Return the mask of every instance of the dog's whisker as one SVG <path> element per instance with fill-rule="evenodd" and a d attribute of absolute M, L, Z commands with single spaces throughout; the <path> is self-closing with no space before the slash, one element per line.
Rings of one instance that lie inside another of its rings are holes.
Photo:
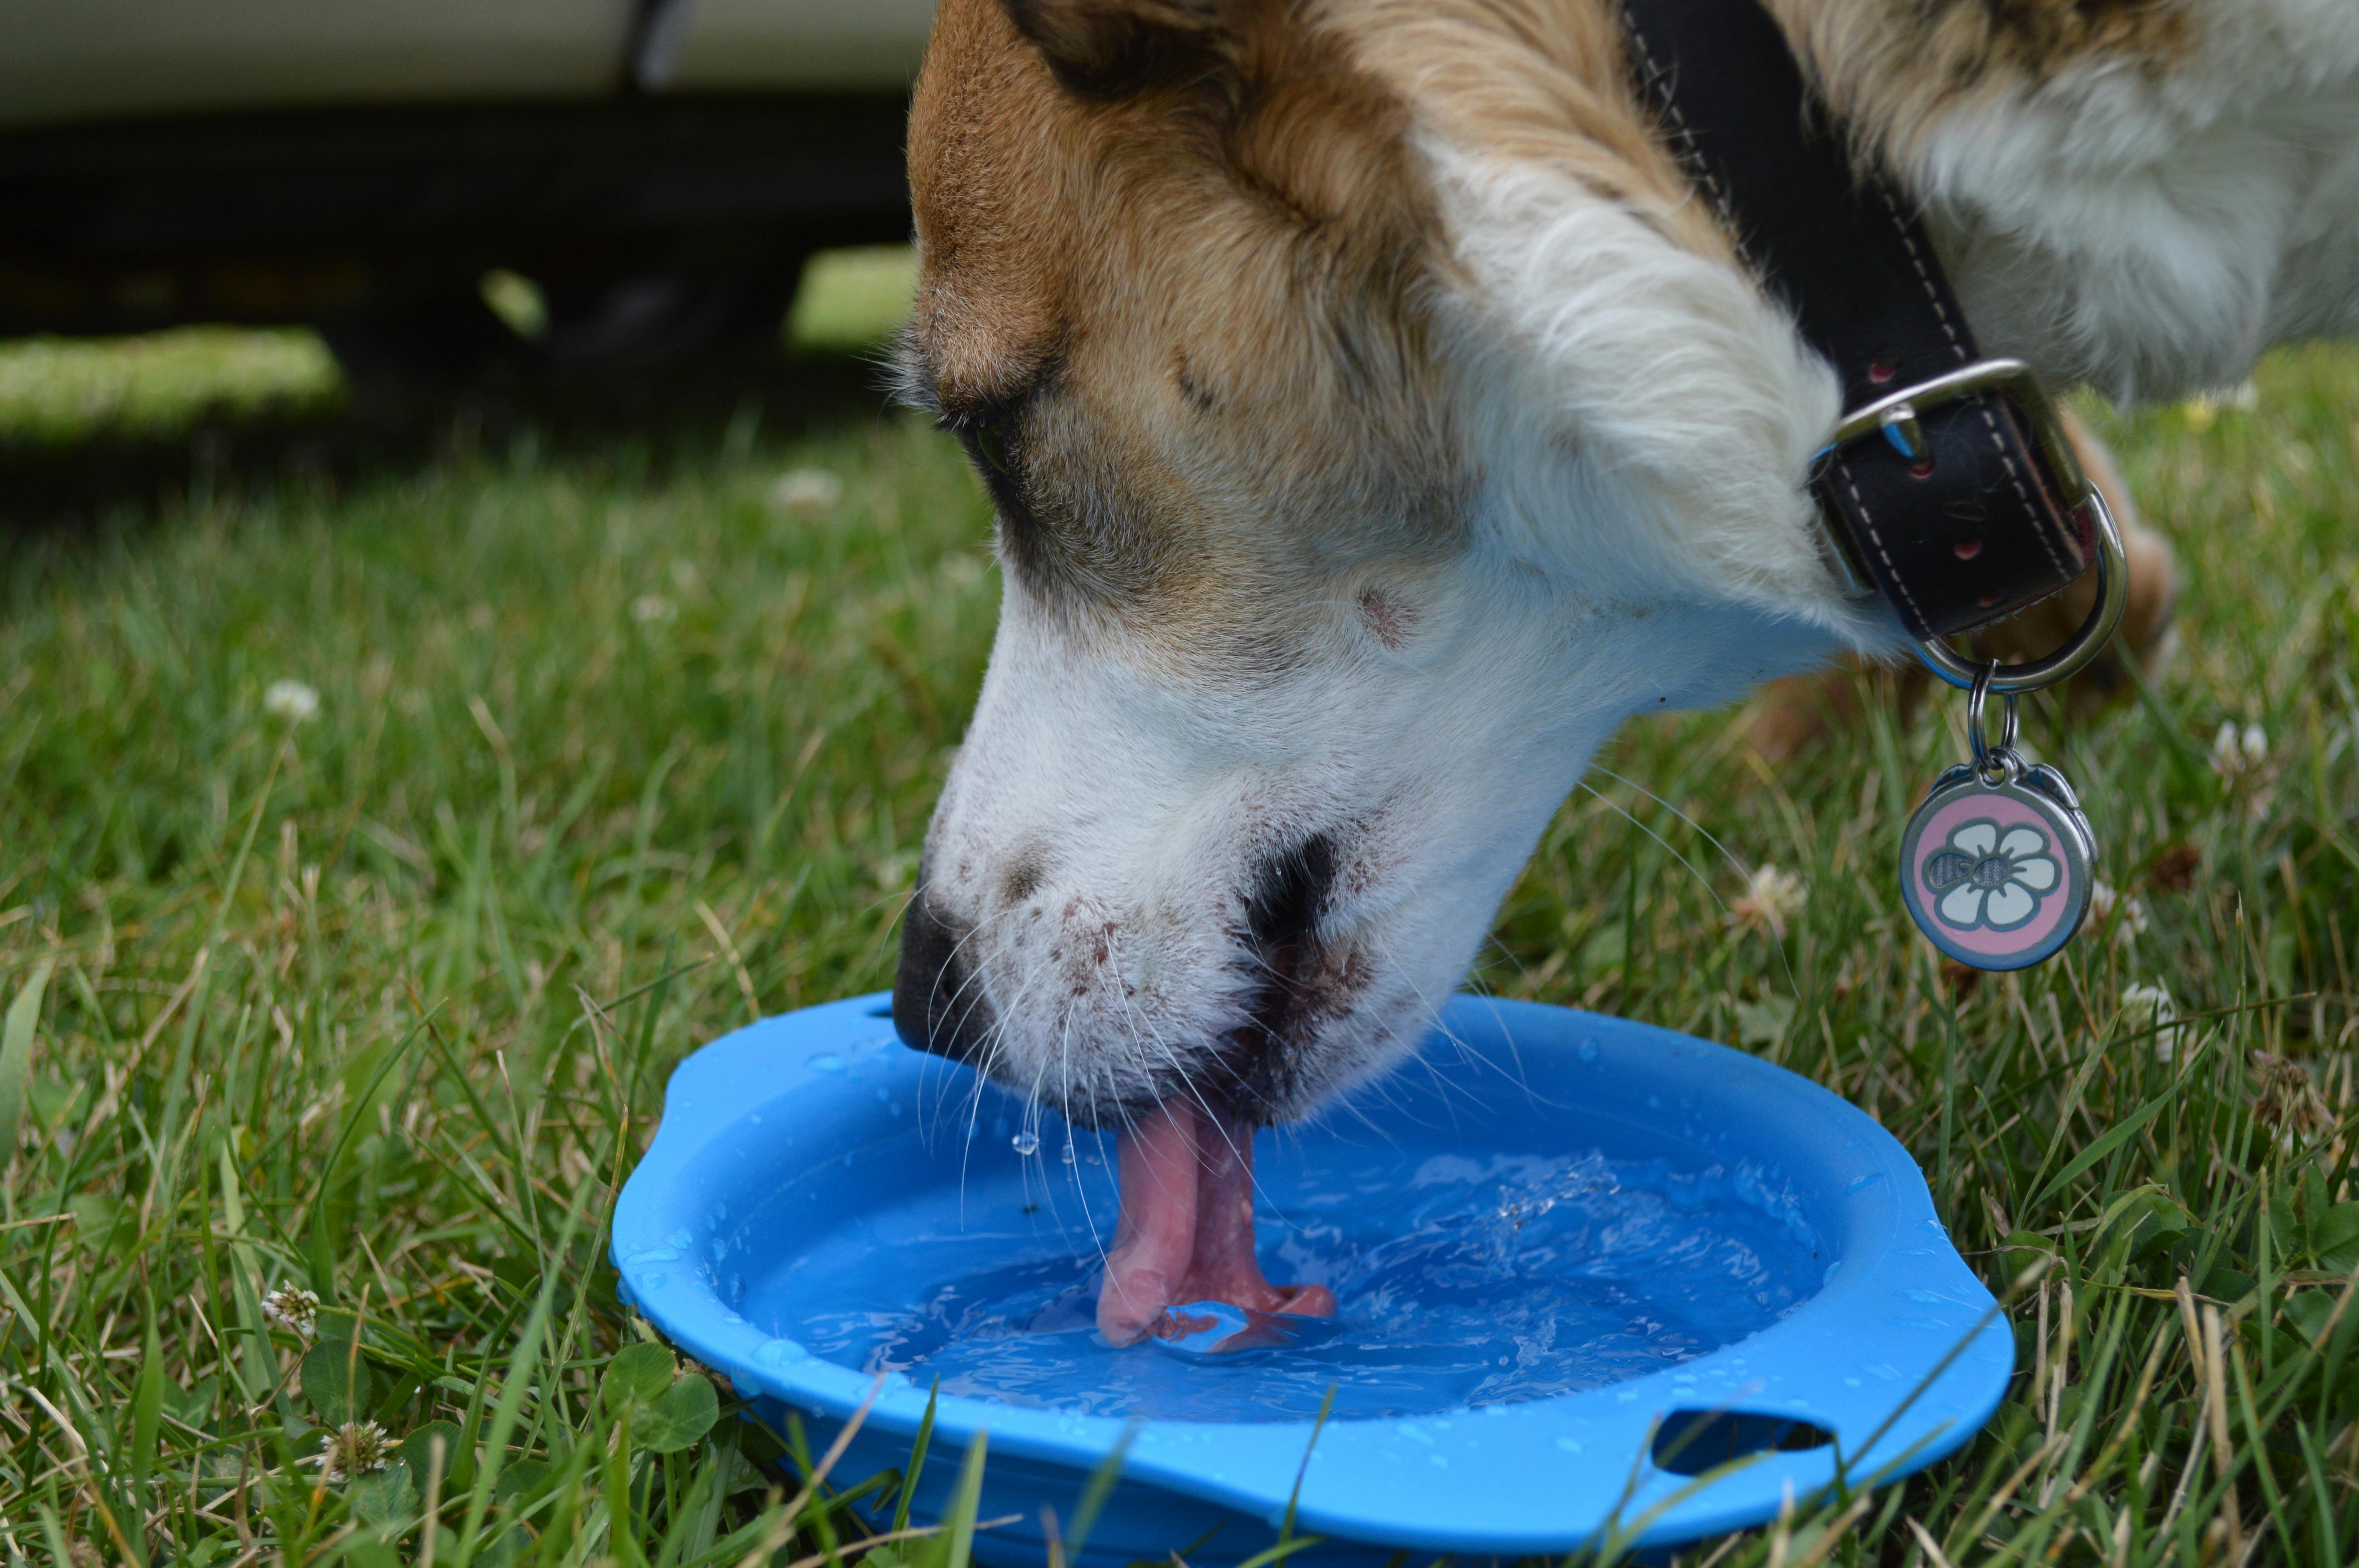
<path fill-rule="evenodd" d="M 1676 860 L 1697 880 L 1724 916 L 1733 913 L 1706 876 L 1684 855 L 1658 831 L 1623 806 L 1584 779 L 1578 781 L 1578 787 L 1585 791 L 1620 815 L 1633 826 L 1645 833 Z M 1770 935 L 1790 991 L 1798 1000 L 1800 994 L 1799 980 L 1795 975 L 1782 937 L 1773 931 Z M 1641 792 L 1646 794 L 1692 827 L 1696 826 L 1692 818 L 1641 788 Z M 1708 832 L 1705 837 L 1729 859 L 1731 863 L 1744 870 L 1744 863 L 1720 845 Z M 1606 776 L 1619 779 L 1619 775 L 1610 773 Z M 1625 934 L 1625 940 L 1629 940 L 1629 934 Z M 1698 832 L 1704 831 L 1698 826 Z"/>
<path fill-rule="evenodd" d="M 1381 937 L 1372 935 L 1367 939 L 1372 946 L 1378 947 L 1384 961 L 1400 976 L 1402 984 L 1415 999 L 1421 1016 L 1427 1026 L 1421 1033 L 1422 1037 L 1439 1036 L 1458 1051 L 1462 1059 L 1473 1059 L 1464 1044 L 1444 1027 L 1438 1027 L 1441 1010 L 1427 996 L 1411 973 L 1395 960 L 1389 951 L 1385 949 Z M 1413 1059 L 1424 1067 L 1435 1085 L 1440 1097 L 1446 1104 L 1454 1088 L 1419 1052 Z"/>
<path fill-rule="evenodd" d="M 1756 869 L 1736 855 L 1690 814 L 1644 786 L 1593 762 L 1590 769 L 1642 794 L 1689 825 L 1745 878 L 1751 880 Z M 1799 999 L 1800 989 L 1781 934 L 1772 929 L 1770 935 L 1792 993 Z M 1707 880 L 1704 886 L 1724 914 L 1731 912 Z M 1593 795 L 1620 810 L 1620 806 L 1582 781 Z"/>

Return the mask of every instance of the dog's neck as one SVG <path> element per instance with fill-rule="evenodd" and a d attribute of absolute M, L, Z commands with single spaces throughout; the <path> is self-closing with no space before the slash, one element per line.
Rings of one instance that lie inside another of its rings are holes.
<path fill-rule="evenodd" d="M 2027 359 L 2060 385 L 2087 382 L 2117 400 L 2154 400 L 2234 384 L 2273 343 L 2359 331 L 2359 29 L 2349 5 L 2308 0 L 2178 0 L 2147 5 L 2043 0 L 2002 8 L 1960 4 L 1902 7 L 1873 0 L 1765 0 L 1832 109 L 1919 203 L 1986 351 Z"/>
<path fill-rule="evenodd" d="M 1494 517 L 1534 560 L 1610 597 L 1715 602 L 1815 628 L 1821 649 L 1896 647 L 1895 622 L 1850 593 L 1799 479 L 1841 408 L 1832 377 L 1745 268 L 1629 88 L 1614 0 L 1334 0 L 1364 62 L 1411 103 L 1454 258 L 1466 283 L 1442 307 L 1463 368 L 1468 436 Z M 2359 330 L 2359 30 L 2344 6 L 2309 0 L 2186 0 L 2153 6 L 2041 0 L 2013 7 L 1857 0 L 1767 0 L 1806 72 L 1865 155 L 1921 208 L 1985 353 L 2026 359 L 2060 391 L 2085 382 L 2117 398 L 2158 398 L 2234 383 L 2276 341 Z"/>

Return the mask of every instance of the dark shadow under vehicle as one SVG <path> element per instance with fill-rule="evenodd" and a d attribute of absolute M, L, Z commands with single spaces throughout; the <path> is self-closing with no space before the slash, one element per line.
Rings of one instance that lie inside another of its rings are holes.
<path fill-rule="evenodd" d="M 595 101 L 432 104 L 200 115 L 0 133 L 0 337 L 130 333 L 195 322 L 314 326 L 356 381 L 465 377 L 501 362 L 550 369 L 647 365 L 774 343 L 807 256 L 821 248 L 904 241 L 910 228 L 902 154 L 906 96 L 895 92 L 623 95 Z M 496 268 L 531 280 L 542 318 L 526 336 L 486 304 L 483 280 Z"/>

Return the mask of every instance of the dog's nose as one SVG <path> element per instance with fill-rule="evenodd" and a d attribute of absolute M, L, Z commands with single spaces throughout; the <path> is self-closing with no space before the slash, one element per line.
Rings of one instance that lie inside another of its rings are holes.
<path fill-rule="evenodd" d="M 977 979 L 962 957 L 962 945 L 973 927 L 944 918 L 930 900 L 921 873 L 919 888 L 906 913 L 893 1000 L 893 1018 L 897 1033 L 906 1045 L 963 1062 L 973 1060 L 993 1027 L 993 1012 Z"/>

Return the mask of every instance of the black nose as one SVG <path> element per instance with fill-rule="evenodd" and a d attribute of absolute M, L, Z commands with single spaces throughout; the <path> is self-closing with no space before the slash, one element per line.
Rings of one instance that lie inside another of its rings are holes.
<path fill-rule="evenodd" d="M 987 1000 L 963 958 L 962 946 L 973 927 L 943 918 L 930 900 L 921 869 L 919 890 L 906 911 L 893 1001 L 893 1018 L 897 1032 L 906 1045 L 963 1062 L 973 1061 L 989 1034 L 994 1018 Z"/>

